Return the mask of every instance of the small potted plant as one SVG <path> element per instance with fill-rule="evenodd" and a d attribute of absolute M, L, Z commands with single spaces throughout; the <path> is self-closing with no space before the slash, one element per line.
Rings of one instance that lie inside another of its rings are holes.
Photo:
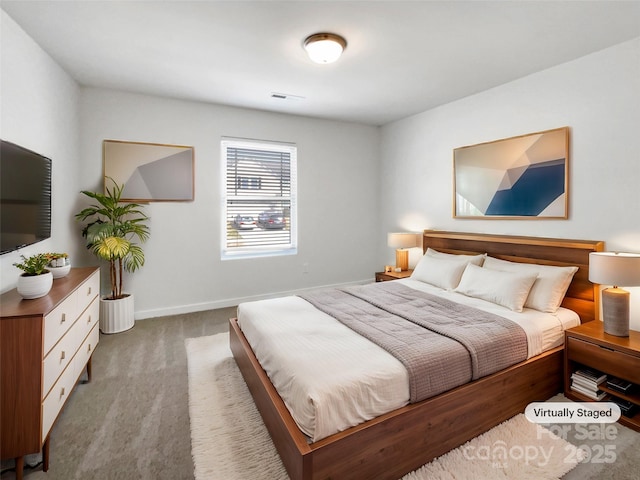
<path fill-rule="evenodd" d="M 46 254 L 49 259 L 49 263 L 48 268 L 52 273 L 54 279 L 61 278 L 67 275 L 71 269 L 71 265 L 67 253 L 48 253 Z"/>
<path fill-rule="evenodd" d="M 46 295 L 51 289 L 53 284 L 53 276 L 48 268 L 49 262 L 49 257 L 45 254 L 41 253 L 27 257 L 21 254 L 22 262 L 12 264 L 23 271 L 17 282 L 17 292 L 25 299 L 32 299 L 39 298 Z"/>

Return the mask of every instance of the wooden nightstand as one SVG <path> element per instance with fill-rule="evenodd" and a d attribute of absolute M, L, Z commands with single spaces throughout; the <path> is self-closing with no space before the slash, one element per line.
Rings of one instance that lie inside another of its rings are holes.
<path fill-rule="evenodd" d="M 405 271 L 399 272 L 375 272 L 375 278 L 376 282 L 388 281 L 406 278 L 410 277 L 414 270 L 410 269 Z"/>
<path fill-rule="evenodd" d="M 594 401 L 583 395 L 571 389 L 571 376 L 573 372 L 582 367 L 589 367 L 597 370 L 609 376 L 619 378 L 635 384 L 634 390 L 626 394 L 617 391 L 608 387 L 605 381 L 599 388 L 608 394 L 601 401 L 609 401 L 612 395 L 631 402 L 638 406 L 634 415 L 630 417 L 622 416 L 618 422 L 640 432 L 640 331 L 630 331 L 629 337 L 618 337 L 604 333 L 602 321 L 595 320 L 574 328 L 565 331 L 565 348 L 564 352 L 565 362 L 564 392 L 566 397 L 578 401 Z"/>

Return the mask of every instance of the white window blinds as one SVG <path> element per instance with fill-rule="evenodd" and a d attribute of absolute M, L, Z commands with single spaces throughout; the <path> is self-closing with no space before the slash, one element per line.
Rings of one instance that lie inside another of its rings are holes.
<path fill-rule="evenodd" d="M 230 140 L 222 140 L 222 154 L 225 183 L 223 187 L 224 195 L 224 231 L 222 258 L 227 258 L 295 253 L 297 244 L 296 229 L 296 147 L 288 144 L 277 144 Z"/>

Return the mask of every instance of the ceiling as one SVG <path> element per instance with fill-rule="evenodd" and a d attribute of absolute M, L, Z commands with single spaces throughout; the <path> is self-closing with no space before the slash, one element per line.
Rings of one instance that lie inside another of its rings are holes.
<path fill-rule="evenodd" d="M 640 1 L 340 1 L 48 1 L 0 0 L 1 7 L 80 84 L 206 102 L 376 125 L 382 125 L 640 36 Z M 302 48 L 302 41 L 311 34 L 324 31 L 342 34 L 349 43 L 340 61 L 320 66 L 309 61 Z M 272 98 L 273 92 L 289 95 L 286 99 Z"/>

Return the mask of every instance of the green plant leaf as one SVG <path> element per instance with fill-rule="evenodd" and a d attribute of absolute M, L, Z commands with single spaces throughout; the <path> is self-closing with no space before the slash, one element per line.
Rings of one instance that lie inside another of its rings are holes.
<path fill-rule="evenodd" d="M 127 240 L 121 237 L 108 236 L 103 238 L 98 242 L 96 244 L 96 251 L 99 256 L 106 259 L 112 259 L 125 258 L 130 251 L 131 243 Z"/>
<path fill-rule="evenodd" d="M 86 191 L 80 192 L 96 202 L 82 210 L 74 216 L 78 221 L 89 222 L 82 228 L 82 235 L 87 239 L 87 248 L 99 258 L 109 262 L 110 279 L 112 296 L 122 295 L 122 280 L 123 270 L 133 272 L 144 265 L 144 253 L 142 248 L 136 241 L 143 243 L 149 238 L 150 232 L 147 222 L 149 218 L 143 211 L 143 205 L 130 202 L 120 202 L 125 185 L 118 185 L 113 179 L 106 177 L 111 183 L 105 186 L 105 193 Z"/>

